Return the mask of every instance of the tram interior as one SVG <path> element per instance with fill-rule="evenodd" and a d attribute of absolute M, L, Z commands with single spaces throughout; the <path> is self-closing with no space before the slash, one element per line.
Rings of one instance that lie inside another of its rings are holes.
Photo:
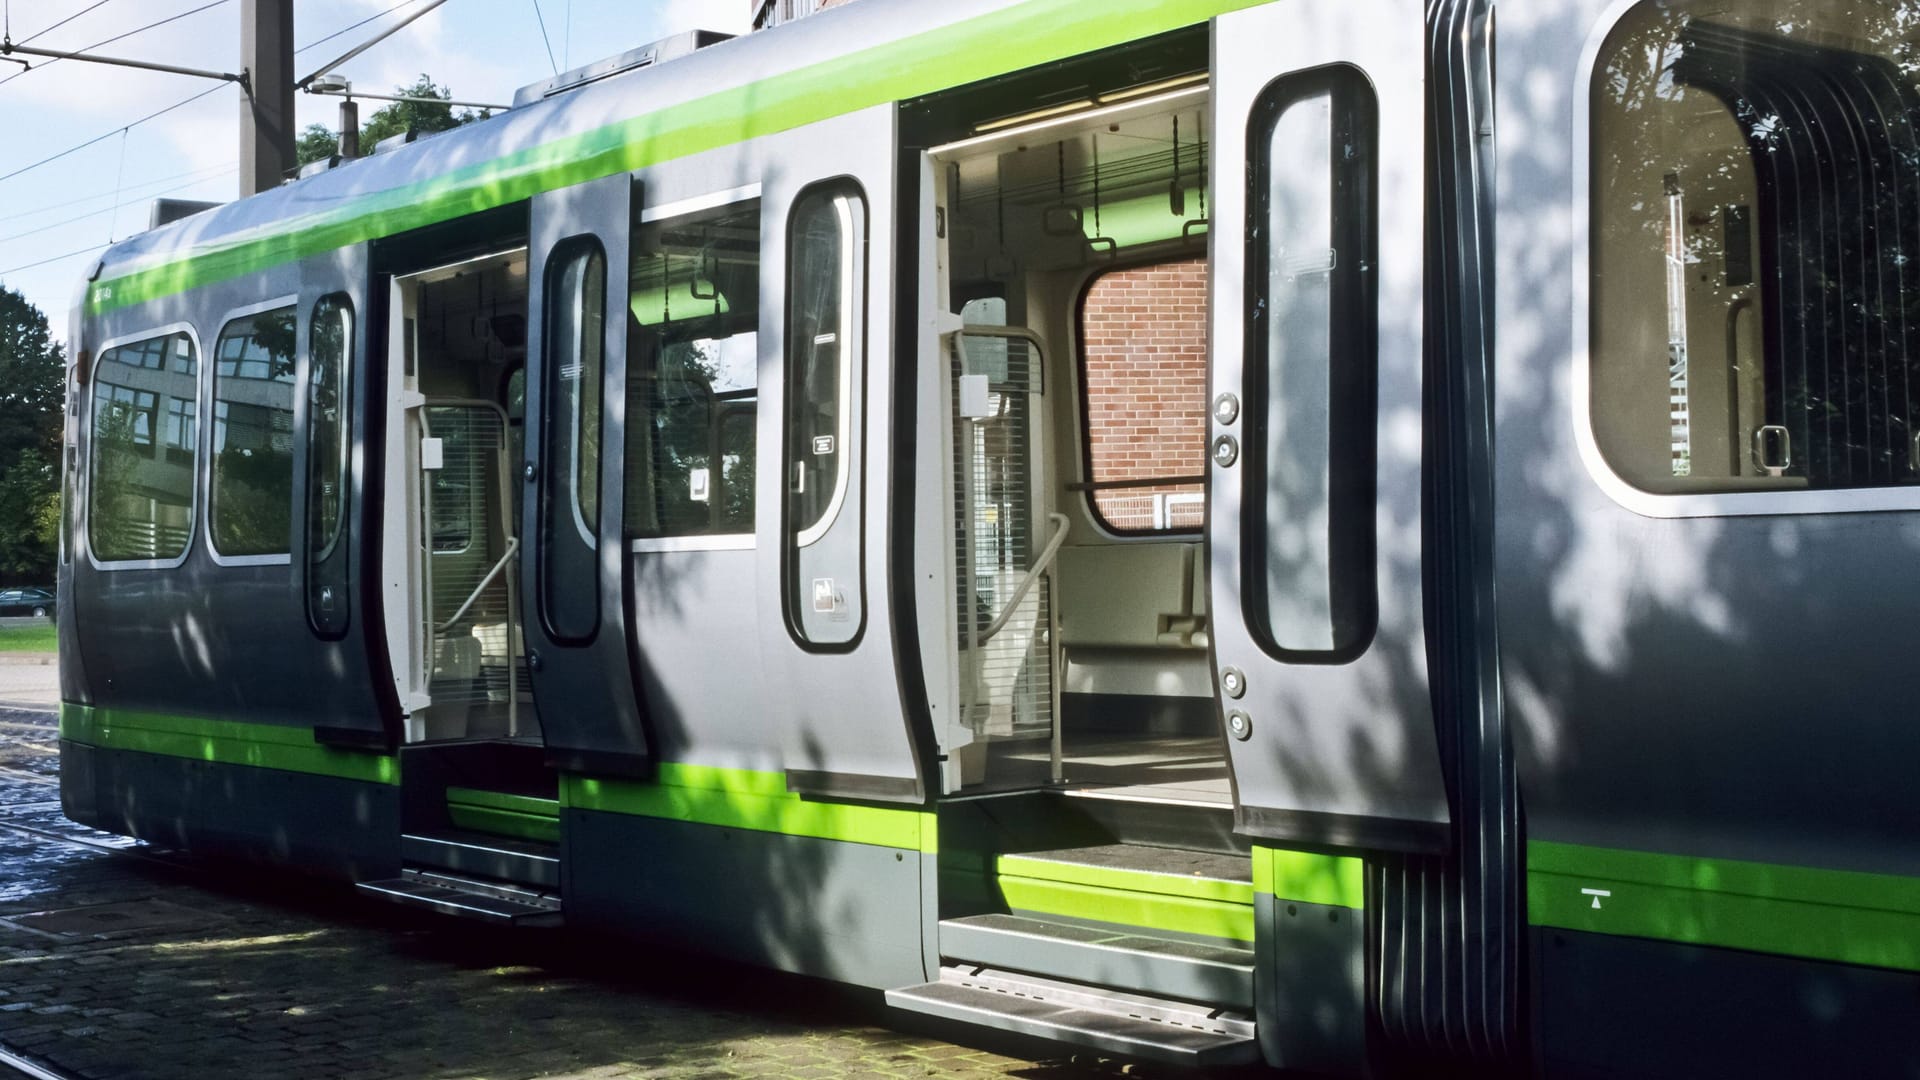
<path fill-rule="evenodd" d="M 439 466 L 427 472 L 425 499 L 430 543 L 425 588 L 430 699 L 417 742 L 458 739 L 540 739 L 519 625 L 518 577 L 513 555 L 518 546 L 520 509 L 512 481 L 521 455 L 528 280 L 524 249 L 423 275 L 413 290 L 406 331 L 417 389 L 426 397 L 424 436 L 439 442 Z"/>
<path fill-rule="evenodd" d="M 965 792 L 1056 787 L 1079 794 L 1182 804 L 1232 804 L 1208 667 L 1208 606 L 1203 545 L 1206 389 L 1206 86 L 1196 84 L 1128 106 L 977 137 L 935 152 L 949 305 L 966 323 L 953 362 L 959 661 L 965 745 L 949 755 L 948 789 Z"/>

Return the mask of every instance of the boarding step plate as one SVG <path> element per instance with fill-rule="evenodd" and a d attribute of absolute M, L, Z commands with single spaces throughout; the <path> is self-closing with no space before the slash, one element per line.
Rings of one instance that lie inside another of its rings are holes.
<path fill-rule="evenodd" d="M 501 883 L 479 880 L 446 873 L 408 869 L 398 878 L 358 883 L 358 888 L 382 899 L 452 915 L 519 927 L 558 926 L 563 918 L 561 901 L 558 895 Z"/>
<path fill-rule="evenodd" d="M 1248 1063 L 1258 1060 L 1254 1022 L 1242 1013 L 1117 992 L 970 965 L 942 967 L 940 981 L 886 992 L 888 1004 L 915 1012 L 1071 1043 L 1115 1054 L 1182 1065 L 1203 1066 Z"/>
<path fill-rule="evenodd" d="M 939 928 L 940 953 L 947 959 L 989 968 L 1038 973 L 1071 982 L 1245 1010 L 1253 1006 L 1254 951 L 1226 944 L 1174 939 L 1129 931 L 1006 914 L 984 914 L 941 921 Z"/>
<path fill-rule="evenodd" d="M 536 891 L 557 892 L 560 886 L 560 858 L 558 845 L 461 831 L 449 831 L 437 834 L 407 834 L 402 837 L 403 860 L 407 865 L 425 870 L 443 871 L 459 877 L 474 877 L 511 882 Z"/>

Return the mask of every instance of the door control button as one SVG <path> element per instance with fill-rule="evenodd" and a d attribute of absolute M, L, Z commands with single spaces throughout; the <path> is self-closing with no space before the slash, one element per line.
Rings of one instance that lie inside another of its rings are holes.
<path fill-rule="evenodd" d="M 1228 713 L 1227 720 L 1228 733 L 1237 740 L 1244 741 L 1250 738 L 1251 732 L 1251 720 L 1247 714 L 1237 709 Z"/>
<path fill-rule="evenodd" d="M 1240 411 L 1240 406 L 1236 396 L 1230 393 L 1222 393 L 1215 399 L 1213 415 L 1216 421 L 1223 426 L 1229 426 L 1236 422 Z"/>
<path fill-rule="evenodd" d="M 1237 460 L 1238 452 L 1237 442 L 1231 435 L 1221 435 L 1214 441 L 1211 453 L 1212 459 L 1215 464 L 1223 468 L 1231 467 Z"/>
<path fill-rule="evenodd" d="M 1246 690 L 1245 676 L 1238 668 L 1228 667 L 1222 670 L 1220 680 L 1222 689 L 1227 696 L 1234 699 L 1242 698 Z"/>

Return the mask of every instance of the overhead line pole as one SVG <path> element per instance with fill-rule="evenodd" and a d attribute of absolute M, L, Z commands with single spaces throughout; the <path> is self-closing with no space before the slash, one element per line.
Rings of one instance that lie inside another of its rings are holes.
<path fill-rule="evenodd" d="M 244 197 L 279 186 L 294 167 L 293 0 L 242 0 L 241 25 L 242 54 L 252 78 L 252 90 L 242 105 L 240 145 L 240 194 Z"/>

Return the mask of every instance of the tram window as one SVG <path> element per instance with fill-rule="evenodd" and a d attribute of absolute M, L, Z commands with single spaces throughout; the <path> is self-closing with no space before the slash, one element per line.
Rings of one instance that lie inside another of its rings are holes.
<path fill-rule="evenodd" d="M 214 362 L 214 422 L 210 495 L 210 529 L 215 552 L 226 557 L 283 555 L 290 551 L 293 477 L 293 427 L 295 308 L 285 307 L 238 318 L 228 323 L 217 340 Z"/>
<path fill-rule="evenodd" d="M 550 260 L 545 289 L 546 339 L 542 436 L 548 473 L 541 489 L 541 610 L 549 632 L 557 640 L 583 642 L 592 639 L 599 625 L 598 559 L 601 405 L 606 329 L 606 258 L 597 240 L 584 238 L 562 244 Z M 451 522 L 446 534 L 434 537 L 437 552 L 465 550 L 473 541 L 471 514 Z"/>
<path fill-rule="evenodd" d="M 338 294 L 322 298 L 315 306 L 309 331 L 308 442 L 309 558 L 317 563 L 328 559 L 343 525 L 344 495 L 348 481 L 347 403 L 353 329 L 353 311 L 349 299 Z"/>
<path fill-rule="evenodd" d="M 1251 122 L 1250 230 L 1244 448 L 1247 488 L 1244 505 L 1250 624 L 1263 648 L 1279 658 L 1300 662 L 1340 662 L 1359 654 L 1372 636 L 1376 615 L 1375 546 L 1376 323 L 1374 198 L 1375 104 L 1368 81 L 1353 68 L 1333 67 L 1277 80 L 1258 99 Z"/>
<path fill-rule="evenodd" d="M 756 200 L 638 226 L 634 232 L 630 285 L 624 524 L 629 537 L 640 539 L 754 532 L 760 244 L 760 205 Z"/>
<path fill-rule="evenodd" d="M 1117 534 L 1196 532 L 1204 525 L 1206 453 L 1208 262 L 1203 258 L 1116 269 L 1091 280 L 1080 307 L 1083 446 L 1092 512 L 1104 527 Z"/>
<path fill-rule="evenodd" d="M 1920 140 L 1920 84 L 1912 68 L 1913 36 L 1901 6 L 1784 0 L 1734 6 L 1722 0 L 1679 0 L 1635 6 L 1613 27 L 1598 56 L 1591 83 L 1591 420 L 1597 447 L 1619 477 L 1652 493 L 1872 487 L 1920 483 L 1920 320 L 1913 319 L 1910 298 L 1920 292 L 1920 176 L 1911 148 Z"/>
<path fill-rule="evenodd" d="M 858 508 L 858 402 L 863 358 L 866 206 L 858 187 L 850 181 L 835 181 L 810 187 L 795 200 L 789 217 L 783 478 L 785 490 L 786 596 L 791 625 L 802 641 L 819 646 L 843 646 L 857 637 L 864 616 L 858 585 L 863 570 Z M 834 528 L 844 517 L 847 528 Z"/>
<path fill-rule="evenodd" d="M 172 333 L 104 350 L 94 367 L 87 533 L 94 558 L 102 562 L 147 562 L 176 560 L 185 554 L 191 537 L 199 378 L 196 350 L 187 333 Z"/>

